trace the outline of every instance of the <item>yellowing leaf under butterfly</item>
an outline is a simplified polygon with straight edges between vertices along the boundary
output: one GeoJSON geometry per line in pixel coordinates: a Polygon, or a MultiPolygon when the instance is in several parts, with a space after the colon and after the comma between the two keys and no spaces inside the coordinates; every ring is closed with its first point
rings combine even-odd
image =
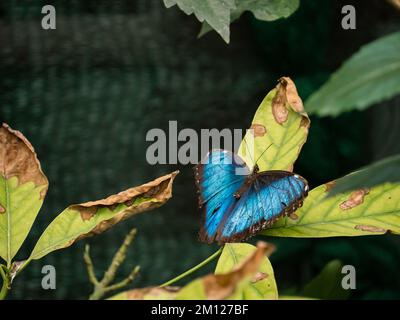
{"type": "Polygon", "coordinates": [[[230,270],[224,270],[224,273],[211,274],[193,281],[181,289],[176,298],[184,300],[189,299],[205,299],[209,300],[234,299],[232,300],[242,299],[243,293],[253,281],[257,281],[256,277],[261,265],[264,261],[266,253],[268,249],[268,245],[263,242],[259,242],[256,248],[247,256],[238,263],[230,270]]]}
{"type": "MultiPolygon", "coordinates": [[[[275,251],[275,247],[271,244],[267,244],[266,255],[260,265],[258,270],[253,277],[248,285],[244,287],[238,294],[244,300],[265,299],[269,300],[278,299],[278,292],[273,269],[271,264],[267,256],[269,256],[275,251]]],[[[217,274],[221,274],[229,272],[233,270],[252,254],[253,254],[256,249],[253,245],[246,243],[229,243],[225,244],[217,265],[215,272],[217,274]]]]}
{"type": "Polygon", "coordinates": [[[345,236],[377,235],[391,232],[396,234],[400,233],[400,184],[390,183],[382,184],[369,189],[364,188],[327,197],[327,194],[336,182],[334,181],[311,190],[302,207],[296,211],[297,220],[289,217],[283,218],[269,228],[263,231],[262,234],[271,236],[294,237],[322,237],[345,236]]]}

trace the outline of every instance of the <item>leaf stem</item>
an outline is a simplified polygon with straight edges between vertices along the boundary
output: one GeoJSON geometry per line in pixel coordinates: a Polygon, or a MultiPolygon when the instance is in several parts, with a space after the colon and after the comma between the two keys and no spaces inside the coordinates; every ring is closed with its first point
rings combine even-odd
{"type": "Polygon", "coordinates": [[[176,282],[193,273],[213,260],[218,257],[221,253],[223,249],[223,246],[222,246],[214,253],[206,259],[197,265],[193,267],[185,272],[170,280],[159,286],[161,287],[168,286],[176,282]]]}
{"type": "Polygon", "coordinates": [[[9,288],[10,283],[10,279],[8,275],[3,268],[6,266],[0,265],[0,274],[3,281],[0,293],[0,300],[4,300],[6,298],[9,288]]]}
{"type": "Polygon", "coordinates": [[[128,277],[117,283],[111,284],[115,277],[118,270],[121,265],[125,260],[127,251],[132,242],[136,235],[137,231],[134,227],[126,236],[123,243],[114,256],[112,261],[109,267],[100,281],[96,278],[93,264],[92,260],[90,256],[90,249],[89,245],[85,245],[84,257],[84,261],[86,265],[87,270],[90,282],[94,285],[94,289],[92,293],[89,298],[91,300],[98,300],[102,298],[106,293],[120,289],[128,285],[135,279],[138,274],[140,269],[137,265],[131,272],[128,277]]]}

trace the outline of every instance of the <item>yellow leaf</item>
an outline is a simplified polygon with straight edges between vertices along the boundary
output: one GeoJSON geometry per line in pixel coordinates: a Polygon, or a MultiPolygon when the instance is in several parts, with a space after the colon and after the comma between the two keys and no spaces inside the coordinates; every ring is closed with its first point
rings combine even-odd
{"type": "Polygon", "coordinates": [[[301,149],[307,138],[310,121],[304,110],[302,101],[297,92],[294,82],[289,77],[282,77],[275,89],[269,92],[262,102],[255,114],[250,129],[246,134],[239,148],[238,154],[242,157],[251,169],[257,160],[260,171],[273,170],[283,170],[292,171],[294,162],[296,161],[301,149]]]}
{"type": "Polygon", "coordinates": [[[25,137],[20,132],[13,130],[6,124],[2,124],[0,128],[0,255],[9,265],[26,238],[41,207],[48,188],[48,181],[42,170],[33,147],[25,137]]]}

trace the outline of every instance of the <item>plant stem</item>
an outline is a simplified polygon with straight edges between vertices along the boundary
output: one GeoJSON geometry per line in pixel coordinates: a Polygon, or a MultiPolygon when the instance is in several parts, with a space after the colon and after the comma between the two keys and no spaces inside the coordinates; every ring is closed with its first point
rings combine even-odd
{"type": "Polygon", "coordinates": [[[6,298],[9,288],[10,280],[8,274],[4,271],[3,266],[4,265],[0,265],[0,273],[3,283],[2,282],[2,287],[0,293],[0,300],[4,300],[6,298]]]}
{"type": "Polygon", "coordinates": [[[188,270],[180,275],[168,281],[161,285],[159,286],[161,287],[168,286],[176,282],[193,273],[216,258],[220,255],[223,249],[223,247],[221,247],[214,253],[206,259],[197,265],[188,270]]]}
{"type": "Polygon", "coordinates": [[[134,239],[137,232],[134,227],[127,235],[123,243],[116,253],[109,267],[105,273],[102,280],[98,280],[95,275],[94,268],[92,260],[90,256],[90,249],[89,245],[85,245],[84,260],[86,266],[90,282],[94,285],[94,289],[92,293],[89,298],[91,300],[98,300],[102,298],[108,292],[120,289],[130,284],[134,280],[137,275],[139,271],[139,266],[135,267],[131,272],[128,277],[117,283],[111,285],[111,283],[114,279],[118,270],[121,265],[125,260],[128,248],[134,239]]]}
{"type": "Polygon", "coordinates": [[[104,287],[108,286],[114,279],[119,268],[121,264],[125,261],[126,255],[128,248],[134,239],[135,239],[137,232],[136,228],[133,228],[127,235],[125,238],[123,243],[114,256],[110,265],[110,266],[105,273],[103,278],[100,282],[103,286],[104,287]]]}

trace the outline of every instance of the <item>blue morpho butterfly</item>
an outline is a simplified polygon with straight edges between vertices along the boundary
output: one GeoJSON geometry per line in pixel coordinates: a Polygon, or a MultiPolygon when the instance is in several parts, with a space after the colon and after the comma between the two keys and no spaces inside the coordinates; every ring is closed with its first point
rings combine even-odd
{"type": "Polygon", "coordinates": [[[195,166],[195,177],[199,195],[199,206],[203,211],[202,225],[199,234],[200,240],[209,243],[216,241],[220,243],[242,241],[254,235],[261,230],[269,226],[280,217],[284,215],[289,215],[301,206],[308,192],[308,185],[306,180],[298,175],[287,171],[275,170],[260,172],[256,161],[252,172],[239,156],[225,150],[211,150],[201,163],[195,166]]]}

